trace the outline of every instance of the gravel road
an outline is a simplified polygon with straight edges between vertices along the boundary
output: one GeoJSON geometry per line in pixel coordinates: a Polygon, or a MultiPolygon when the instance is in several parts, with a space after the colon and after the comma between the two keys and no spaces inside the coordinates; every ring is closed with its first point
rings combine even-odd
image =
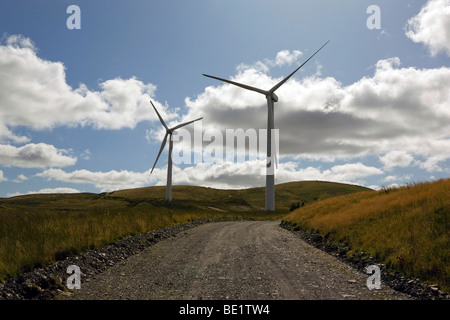
{"type": "Polygon", "coordinates": [[[147,299],[158,300],[223,300],[227,299],[234,300],[364,300],[380,299],[409,300],[409,296],[392,290],[384,285],[378,290],[369,290],[365,284],[369,275],[360,272],[332,256],[308,244],[292,233],[280,227],[280,221],[245,221],[209,223],[184,231],[176,236],[159,242],[109,268],[104,272],[93,276],[83,281],[79,290],[73,290],[62,298],[73,300],[127,299],[140,300],[147,299]]]}

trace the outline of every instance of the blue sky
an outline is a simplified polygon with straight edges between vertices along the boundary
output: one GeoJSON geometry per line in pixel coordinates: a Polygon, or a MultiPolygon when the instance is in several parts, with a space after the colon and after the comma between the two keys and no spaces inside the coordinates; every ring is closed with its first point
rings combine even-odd
{"type": "MultiPolygon", "coordinates": [[[[37,192],[99,192],[154,185],[165,185],[167,152],[162,155],[153,174],[149,172],[156,158],[164,132],[149,103],[151,98],[169,124],[201,117],[203,131],[234,129],[264,129],[266,124],[266,104],[265,97],[201,76],[205,73],[268,89],[292,71],[329,39],[329,44],[277,91],[279,99],[275,106],[275,125],[280,131],[280,164],[276,177],[277,183],[295,180],[326,180],[358,184],[375,188],[445,178],[450,175],[450,96],[448,88],[450,81],[450,0],[410,1],[198,1],[40,1],[2,0],[0,8],[0,197],[37,192]],[[68,5],[77,5],[81,10],[81,29],[67,29],[66,22],[71,14],[65,13],[68,5]],[[380,29],[368,29],[366,22],[372,14],[365,12],[371,4],[380,7],[380,29]]],[[[178,164],[174,169],[173,184],[188,184],[224,188],[238,188],[264,185],[262,161],[178,164]]]]}

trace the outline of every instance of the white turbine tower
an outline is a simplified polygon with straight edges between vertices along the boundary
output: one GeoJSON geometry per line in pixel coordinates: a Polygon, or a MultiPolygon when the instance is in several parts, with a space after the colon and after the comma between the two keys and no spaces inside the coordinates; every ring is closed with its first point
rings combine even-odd
{"type": "MultiPolygon", "coordinates": [[[[229,83],[245,89],[260,93],[266,96],[268,108],[267,140],[267,150],[266,173],[266,187],[265,210],[270,211],[275,211],[275,197],[274,174],[271,148],[272,149],[272,137],[274,126],[274,102],[278,102],[278,98],[275,92],[282,85],[296,72],[324,47],[329,41],[328,41],[301,65],[289,75],[278,83],[268,91],[232,81],[208,75],[204,74],[204,76],[229,83]]],[[[273,158],[276,163],[276,150],[273,158]]]]}
{"type": "Polygon", "coordinates": [[[169,135],[169,147],[168,164],[167,173],[166,196],[166,200],[171,202],[172,194],[172,152],[173,146],[172,135],[175,130],[194,122],[202,119],[202,117],[185,123],[180,124],[172,128],[168,128],[167,126],[154,105],[153,105],[152,101],[150,101],[160,120],[160,121],[166,130],[166,133],[164,138],[159,152],[155,162],[151,171],[152,173],[157,162],[166,144],[167,138],[169,135]]]}

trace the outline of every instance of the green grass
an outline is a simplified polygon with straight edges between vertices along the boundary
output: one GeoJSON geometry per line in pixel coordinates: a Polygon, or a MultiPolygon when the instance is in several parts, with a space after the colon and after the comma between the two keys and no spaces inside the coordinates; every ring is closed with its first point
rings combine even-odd
{"type": "Polygon", "coordinates": [[[124,237],[191,221],[208,218],[260,219],[279,220],[288,213],[292,203],[298,202],[307,204],[333,196],[366,190],[361,187],[350,185],[325,182],[308,181],[282,184],[276,186],[276,212],[264,212],[265,187],[240,190],[221,190],[190,186],[173,186],[173,200],[169,203],[164,200],[165,187],[151,187],[118,191],[110,193],[94,194],[90,193],[74,194],[50,194],[30,195],[0,199],[0,281],[68,256],[78,254],[88,249],[100,247],[124,237]]]}
{"type": "Polygon", "coordinates": [[[450,214],[450,179],[424,183],[393,189],[386,189],[379,191],[369,191],[332,198],[305,206],[292,212],[283,219],[306,231],[317,232],[336,243],[347,243],[352,250],[349,254],[360,251],[367,253],[375,257],[385,264],[392,270],[398,271],[408,276],[416,277],[431,283],[437,283],[445,292],[450,292],[450,226],[449,222],[450,214]]]}

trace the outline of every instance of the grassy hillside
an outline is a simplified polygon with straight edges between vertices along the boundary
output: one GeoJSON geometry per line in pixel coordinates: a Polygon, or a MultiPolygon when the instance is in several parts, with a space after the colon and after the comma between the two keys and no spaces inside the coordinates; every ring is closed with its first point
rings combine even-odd
{"type": "Polygon", "coordinates": [[[241,190],[221,190],[190,186],[173,186],[173,202],[165,202],[165,187],[151,187],[96,194],[89,193],[73,194],[50,194],[30,195],[0,199],[0,280],[51,262],[69,255],[77,254],[87,249],[102,246],[132,234],[136,234],[204,218],[273,219],[280,219],[288,213],[292,203],[302,203],[307,204],[333,196],[368,190],[361,187],[350,185],[325,182],[308,181],[287,183],[276,186],[276,212],[264,212],[265,188],[256,188],[241,190]]]}
{"type": "MultiPolygon", "coordinates": [[[[265,201],[265,187],[244,189],[240,190],[228,190],[191,186],[174,186],[172,193],[174,207],[181,206],[198,209],[209,209],[214,208],[227,211],[264,211],[265,201]]],[[[292,203],[302,202],[306,204],[331,197],[341,195],[362,191],[371,190],[360,186],[337,183],[318,181],[304,181],[300,182],[293,182],[276,185],[276,213],[282,213],[288,211],[292,203]]],[[[140,203],[147,202],[155,205],[164,202],[165,192],[165,187],[149,187],[143,188],[118,191],[102,195],[106,199],[122,199],[129,202],[140,203]]]]}
{"type": "Polygon", "coordinates": [[[283,219],[306,231],[317,232],[334,242],[346,243],[354,251],[362,251],[371,255],[382,261],[391,269],[400,271],[407,275],[438,284],[446,292],[450,292],[450,226],[449,222],[450,214],[450,179],[435,182],[425,183],[393,189],[358,193],[329,199],[311,204],[294,211],[283,219]]]}

